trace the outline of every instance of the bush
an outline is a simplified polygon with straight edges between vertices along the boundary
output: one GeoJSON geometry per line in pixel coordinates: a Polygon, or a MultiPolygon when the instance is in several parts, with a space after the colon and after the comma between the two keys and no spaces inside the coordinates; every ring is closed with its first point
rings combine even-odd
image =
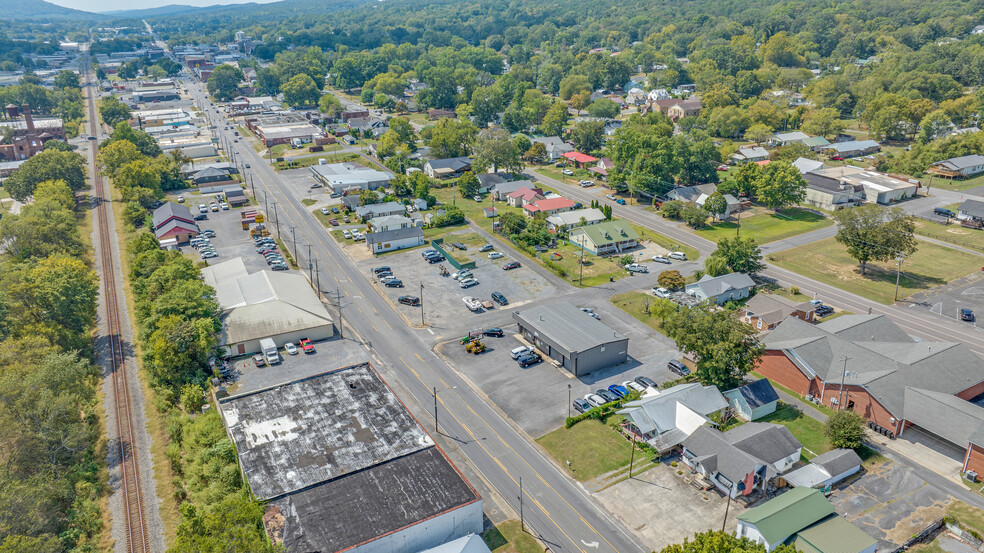
{"type": "Polygon", "coordinates": [[[842,410],[837,412],[830,416],[826,423],[826,432],[827,436],[835,447],[840,448],[850,448],[855,449],[861,446],[865,432],[863,419],[858,415],[851,411],[846,411],[842,410]]]}
{"type": "Polygon", "coordinates": [[[792,295],[798,295],[800,292],[800,288],[797,286],[791,286],[789,290],[792,295]]]}

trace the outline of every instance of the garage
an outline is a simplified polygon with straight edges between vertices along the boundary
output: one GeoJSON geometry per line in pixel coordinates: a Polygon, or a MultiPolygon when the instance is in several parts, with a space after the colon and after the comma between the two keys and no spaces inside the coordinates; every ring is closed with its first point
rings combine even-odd
{"type": "Polygon", "coordinates": [[[556,303],[532,308],[513,315],[524,338],[553,360],[576,376],[582,376],[598,370],[625,362],[627,358],[628,338],[620,334],[590,314],[568,303],[556,303]]]}

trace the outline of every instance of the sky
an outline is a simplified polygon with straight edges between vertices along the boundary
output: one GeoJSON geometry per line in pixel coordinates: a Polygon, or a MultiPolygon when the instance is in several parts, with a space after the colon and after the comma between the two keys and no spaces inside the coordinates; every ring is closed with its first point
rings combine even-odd
{"type": "Polygon", "coordinates": [[[207,6],[219,4],[236,4],[251,1],[258,3],[265,3],[274,0],[47,0],[51,3],[70,8],[91,12],[101,12],[122,10],[152,8],[172,4],[199,6],[207,6]]]}

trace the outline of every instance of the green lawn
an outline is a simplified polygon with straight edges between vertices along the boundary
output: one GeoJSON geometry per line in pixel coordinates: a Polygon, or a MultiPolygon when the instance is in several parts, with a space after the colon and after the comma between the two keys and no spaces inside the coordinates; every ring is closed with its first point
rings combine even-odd
{"type": "Polygon", "coordinates": [[[543,549],[539,542],[527,531],[522,530],[520,520],[510,520],[489,529],[482,533],[482,537],[489,549],[493,553],[542,553],[543,549]]]}
{"type": "Polygon", "coordinates": [[[913,178],[918,178],[928,188],[928,192],[931,193],[933,188],[940,188],[953,191],[962,191],[971,189],[980,186],[984,186],[984,174],[966,179],[955,179],[951,180],[934,176],[923,174],[913,178]]]}
{"type": "Polygon", "coordinates": [[[301,157],[294,158],[293,162],[281,161],[283,162],[274,162],[273,166],[275,170],[294,169],[308,167],[317,164],[319,159],[323,157],[330,163],[334,163],[359,160],[361,156],[352,152],[341,153],[331,152],[317,152],[317,153],[301,157]]]}
{"type": "MultiPolygon", "coordinates": [[[[788,208],[772,213],[766,213],[740,219],[740,234],[745,237],[753,237],[760,245],[794,236],[833,225],[833,220],[824,216],[801,208],[788,208]]],[[[715,242],[721,239],[734,237],[738,223],[730,221],[713,224],[695,232],[700,236],[715,242]]]]}
{"type": "Polygon", "coordinates": [[[629,225],[639,234],[641,241],[650,241],[659,245],[671,251],[681,251],[686,253],[688,260],[694,260],[699,259],[700,254],[697,249],[690,246],[681,244],[669,238],[650,229],[634,224],[629,225]]]}
{"type": "Polygon", "coordinates": [[[586,481],[628,465],[630,460],[631,444],[617,432],[607,426],[607,422],[591,419],[587,419],[568,429],[561,427],[536,440],[570,475],[580,481],[586,481]]]}
{"type": "MultiPolygon", "coordinates": [[[[896,264],[892,262],[868,263],[867,275],[861,275],[856,261],[847,254],[845,246],[831,238],[768,256],[769,260],[781,267],[882,303],[889,304],[894,302],[896,274],[896,264]]],[[[903,298],[917,292],[944,284],[954,279],[978,270],[982,264],[980,256],[925,242],[920,242],[917,252],[903,262],[900,283],[899,297],[903,298]]]]}
{"type": "Polygon", "coordinates": [[[616,295],[611,297],[610,302],[614,305],[648,326],[654,331],[665,335],[661,327],[661,320],[647,313],[647,306],[651,306],[657,298],[650,293],[641,291],[632,291],[616,295]]]}
{"type": "Polygon", "coordinates": [[[915,233],[924,236],[956,245],[967,248],[984,251],[984,231],[970,228],[963,227],[959,224],[954,224],[944,225],[923,219],[915,218],[915,233]]]}
{"type": "Polygon", "coordinates": [[[303,198],[301,201],[303,205],[307,206],[311,206],[318,202],[317,201],[317,200],[310,198],[303,198]]]}
{"type": "Polygon", "coordinates": [[[776,412],[772,414],[757,420],[759,422],[780,424],[787,427],[790,431],[804,447],[802,456],[808,460],[833,448],[825,433],[825,425],[817,420],[805,415],[792,406],[779,402],[776,412]]]}

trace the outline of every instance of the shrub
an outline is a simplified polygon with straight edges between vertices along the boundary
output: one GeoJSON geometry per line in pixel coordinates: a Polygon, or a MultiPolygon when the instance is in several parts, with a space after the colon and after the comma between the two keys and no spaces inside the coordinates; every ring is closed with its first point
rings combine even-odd
{"type": "Polygon", "coordinates": [[[842,410],[835,413],[827,419],[826,428],[826,434],[836,448],[857,448],[861,446],[865,432],[863,419],[858,415],[851,411],[842,410]]]}
{"type": "Polygon", "coordinates": [[[791,286],[790,289],[790,293],[793,295],[798,295],[800,292],[800,288],[797,286],[791,286]]]}

